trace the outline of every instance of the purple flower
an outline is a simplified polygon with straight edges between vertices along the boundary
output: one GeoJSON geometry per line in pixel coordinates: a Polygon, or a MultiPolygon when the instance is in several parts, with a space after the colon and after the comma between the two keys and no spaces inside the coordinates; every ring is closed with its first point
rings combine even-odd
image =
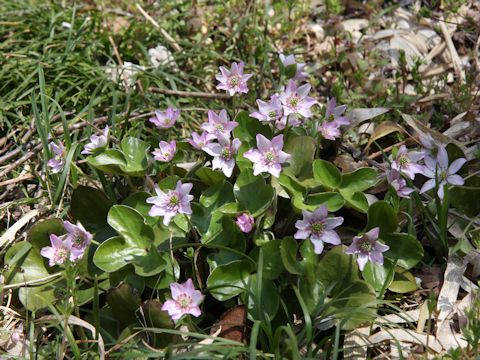
{"type": "Polygon", "coordinates": [[[53,266],[62,264],[69,259],[70,261],[74,261],[82,256],[84,251],[73,247],[72,240],[68,235],[65,239],[54,234],[50,234],[51,247],[45,247],[41,249],[41,255],[49,259],[49,266],[53,266]]]}
{"type": "Polygon", "coordinates": [[[177,120],[179,116],[181,111],[177,109],[171,108],[173,107],[168,107],[166,111],[161,112],[163,111],[156,110],[155,112],[155,116],[149,119],[149,121],[155,125],[157,127],[161,129],[167,129],[173,127],[177,120]]]}
{"type": "Polygon", "coordinates": [[[187,140],[187,142],[191,144],[195,149],[201,150],[209,143],[216,138],[216,136],[207,132],[203,132],[200,136],[198,133],[194,132],[192,134],[192,138],[187,140]]]}
{"type": "Polygon", "coordinates": [[[164,216],[163,224],[167,226],[175,215],[180,214],[192,214],[190,203],[193,198],[193,196],[189,194],[194,184],[188,183],[183,184],[178,180],[175,190],[170,190],[166,193],[160,190],[158,186],[155,187],[156,196],[147,198],[146,202],[153,205],[149,212],[149,216],[164,216]]]}
{"type": "Polygon", "coordinates": [[[303,63],[296,63],[294,55],[290,55],[286,56],[281,53],[279,55],[280,60],[282,63],[284,67],[295,65],[296,65],[296,72],[292,79],[300,82],[306,79],[308,75],[307,73],[303,71],[305,64],[303,63]]]}
{"type": "Polygon", "coordinates": [[[48,160],[47,165],[51,170],[52,173],[57,173],[62,171],[65,164],[64,154],[65,152],[65,148],[61,142],[60,141],[58,145],[53,142],[49,142],[49,147],[51,151],[54,155],[52,158],[48,160]]]}
{"type": "Polygon", "coordinates": [[[109,128],[107,125],[104,130],[102,135],[92,135],[90,138],[90,142],[85,145],[84,150],[80,153],[88,155],[91,154],[96,150],[107,146],[108,142],[109,134],[109,128]]]}
{"type": "Polygon", "coordinates": [[[222,135],[228,138],[230,137],[230,133],[234,128],[238,126],[238,123],[234,121],[229,121],[229,119],[226,110],[222,109],[217,115],[214,111],[208,110],[208,122],[202,124],[201,128],[206,131],[210,134],[217,136],[222,135]]]}
{"type": "Polygon", "coordinates": [[[369,260],[380,265],[383,265],[383,252],[387,251],[389,248],[387,245],[381,244],[378,240],[379,233],[380,229],[379,227],[375,227],[363,235],[354,237],[352,243],[345,251],[346,254],[357,254],[357,262],[361,271],[363,271],[366,264],[369,260]]]}
{"type": "Polygon", "coordinates": [[[405,198],[409,198],[409,196],[414,190],[414,189],[407,187],[407,183],[406,183],[405,179],[402,178],[400,173],[396,170],[393,170],[393,169],[386,172],[387,180],[390,185],[395,189],[398,195],[399,196],[405,198]]]}
{"type": "Polygon", "coordinates": [[[250,149],[242,155],[254,163],[253,173],[255,176],[263,172],[268,172],[272,175],[278,178],[282,168],[281,164],[286,162],[290,157],[290,155],[282,151],[283,145],[283,135],[279,135],[275,137],[270,141],[261,134],[256,134],[257,148],[259,149],[250,149]]]}
{"type": "Polygon", "coordinates": [[[232,173],[235,166],[235,157],[241,144],[240,140],[236,138],[230,143],[229,139],[223,136],[218,136],[218,143],[210,143],[206,145],[203,149],[205,152],[214,157],[212,164],[212,169],[221,169],[226,177],[230,177],[232,173]]]}
{"type": "Polygon", "coordinates": [[[436,159],[429,157],[425,157],[425,166],[423,169],[422,174],[431,179],[426,181],[419,192],[423,193],[435,187],[438,181],[438,195],[441,200],[444,196],[444,187],[446,184],[455,185],[464,185],[464,180],[461,176],[456,174],[467,161],[465,158],[460,158],[453,161],[449,167],[448,153],[444,147],[438,147],[438,154],[436,159]]]}
{"type": "Polygon", "coordinates": [[[238,216],[236,222],[242,232],[247,233],[251,232],[253,228],[254,224],[254,218],[246,213],[241,214],[243,215],[238,216]]]}
{"type": "Polygon", "coordinates": [[[421,173],[423,170],[423,166],[419,165],[417,162],[423,158],[423,154],[419,152],[415,151],[409,152],[408,151],[405,145],[402,145],[398,151],[395,157],[392,161],[391,167],[392,169],[404,174],[413,180],[416,173],[421,173]]]}
{"type": "Polygon", "coordinates": [[[244,63],[242,62],[237,63],[233,62],[230,70],[229,70],[222,66],[220,66],[220,74],[216,75],[216,79],[221,83],[216,86],[217,89],[226,90],[232,97],[236,92],[243,93],[248,93],[248,88],[246,83],[249,78],[253,76],[252,74],[244,74],[244,63]]]}
{"type": "Polygon", "coordinates": [[[275,94],[271,97],[269,102],[261,101],[263,100],[257,99],[256,101],[258,105],[259,111],[253,112],[249,115],[263,122],[277,121],[282,118],[283,114],[283,108],[278,95],[275,94]]]}
{"type": "Polygon", "coordinates": [[[346,110],[347,105],[336,106],[336,100],[334,97],[327,101],[327,107],[325,117],[325,121],[331,122],[335,122],[340,126],[345,125],[349,125],[350,121],[345,117],[343,115],[346,110]]]}
{"type": "Polygon", "coordinates": [[[76,260],[75,256],[79,256],[78,258],[82,257],[84,252],[87,247],[91,242],[93,238],[93,236],[90,232],[86,231],[80,222],[77,222],[77,225],[73,224],[68,221],[64,221],[64,227],[67,232],[67,238],[70,238],[72,244],[72,248],[78,250],[74,255],[72,260],[76,260]]]}
{"type": "Polygon", "coordinates": [[[325,139],[334,140],[339,137],[341,136],[341,132],[339,128],[339,124],[334,121],[331,122],[325,121],[320,125],[319,130],[320,132],[325,139]]]}
{"type": "Polygon", "coordinates": [[[313,212],[311,212],[304,210],[302,212],[303,216],[303,220],[298,220],[295,224],[297,231],[294,236],[295,239],[310,239],[310,240],[314,246],[314,250],[317,255],[323,253],[324,243],[329,243],[335,245],[341,244],[341,241],[338,235],[333,229],[334,229],[342,224],[344,220],[342,217],[328,217],[328,211],[326,207],[322,205],[313,212]]]}
{"type": "Polygon", "coordinates": [[[201,316],[201,311],[198,305],[203,301],[204,297],[199,290],[195,290],[192,280],[188,279],[185,283],[181,284],[177,283],[171,283],[170,286],[172,298],[173,299],[165,301],[161,309],[168,312],[172,319],[176,321],[186,314],[190,314],[196,317],[201,316]]]}
{"type": "Polygon", "coordinates": [[[175,140],[170,141],[172,142],[160,141],[159,144],[159,148],[155,149],[152,153],[154,157],[155,160],[163,162],[170,162],[173,158],[176,152],[176,144],[175,140]]]}
{"type": "Polygon", "coordinates": [[[312,115],[310,108],[317,103],[314,99],[308,96],[311,87],[308,83],[297,88],[296,81],[290,80],[287,87],[284,92],[280,94],[280,99],[283,106],[284,111],[284,115],[299,114],[307,118],[312,115]]]}

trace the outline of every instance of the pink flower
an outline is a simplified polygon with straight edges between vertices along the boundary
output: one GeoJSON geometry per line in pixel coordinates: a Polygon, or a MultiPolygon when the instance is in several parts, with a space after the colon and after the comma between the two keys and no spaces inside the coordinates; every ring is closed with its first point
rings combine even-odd
{"type": "Polygon", "coordinates": [[[159,144],[159,148],[155,149],[152,153],[154,157],[155,160],[163,162],[168,162],[172,160],[176,152],[176,143],[174,139],[170,142],[160,141],[159,144]]]}
{"type": "Polygon", "coordinates": [[[244,62],[238,62],[240,63],[233,62],[229,71],[223,66],[220,67],[220,73],[215,78],[220,82],[217,86],[216,89],[226,90],[232,96],[236,93],[248,93],[248,88],[246,83],[249,78],[253,76],[252,74],[244,74],[244,62]]]}
{"type": "Polygon", "coordinates": [[[305,64],[303,63],[296,63],[296,61],[294,55],[290,55],[286,56],[281,53],[279,55],[280,60],[282,63],[284,67],[295,65],[296,65],[296,72],[292,79],[300,82],[306,79],[308,75],[307,73],[303,71],[305,64]]]}
{"type": "MultiPolygon", "coordinates": [[[[73,224],[68,221],[64,221],[64,227],[67,232],[67,237],[71,239],[72,244],[72,248],[82,252],[75,253],[74,258],[77,254],[81,258],[84,252],[87,247],[91,242],[93,238],[93,236],[90,232],[86,231],[80,222],[77,222],[77,225],[73,224]]],[[[77,260],[75,258],[71,260],[77,260]]]]}
{"type": "Polygon", "coordinates": [[[241,214],[243,215],[238,216],[236,222],[242,232],[247,233],[251,232],[253,228],[254,224],[254,218],[246,213],[241,214]]]}
{"type": "Polygon", "coordinates": [[[431,179],[424,183],[420,191],[422,193],[434,188],[438,181],[438,190],[437,194],[441,200],[444,196],[444,186],[448,184],[453,185],[464,185],[464,180],[461,176],[456,174],[467,161],[465,158],[460,158],[453,161],[449,167],[448,153],[444,147],[438,147],[438,154],[436,159],[429,157],[425,157],[425,166],[423,169],[422,174],[431,179]]]}
{"type": "Polygon", "coordinates": [[[263,172],[267,172],[278,178],[282,169],[281,164],[286,162],[290,157],[290,155],[282,151],[283,145],[283,135],[279,135],[275,137],[270,141],[261,134],[256,134],[257,148],[259,149],[251,149],[244,153],[243,156],[253,162],[254,166],[253,172],[255,176],[263,172]]]}
{"type": "Polygon", "coordinates": [[[80,250],[73,247],[72,241],[71,237],[67,236],[63,239],[55,234],[50,234],[51,247],[45,247],[41,249],[41,255],[49,259],[49,266],[52,266],[64,264],[66,260],[74,261],[83,256],[84,250],[80,250]]]}
{"type": "Polygon", "coordinates": [[[204,297],[199,290],[195,290],[192,280],[188,279],[184,284],[174,283],[170,284],[172,299],[165,301],[162,307],[162,311],[167,311],[171,318],[176,321],[180,319],[183,315],[190,314],[196,317],[201,316],[201,311],[198,305],[203,301],[204,297]]]}
{"type": "Polygon", "coordinates": [[[280,99],[282,103],[284,111],[284,115],[299,114],[307,118],[312,115],[310,108],[317,103],[314,99],[308,96],[311,87],[308,83],[297,88],[296,81],[290,80],[284,92],[280,94],[280,99]]]}
{"type": "Polygon", "coordinates": [[[240,140],[236,138],[230,143],[230,140],[220,135],[218,138],[218,143],[210,143],[206,145],[203,149],[205,152],[214,157],[212,164],[212,169],[221,169],[226,177],[230,177],[232,173],[235,166],[235,157],[241,144],[240,140]]]}
{"type": "Polygon", "coordinates": [[[341,136],[340,126],[347,125],[351,124],[346,117],[342,116],[346,109],[346,105],[336,106],[336,98],[331,98],[333,99],[328,100],[326,112],[325,119],[320,126],[319,130],[324,138],[331,140],[335,140],[337,138],[341,136]]]}
{"type": "Polygon", "coordinates": [[[259,99],[256,100],[259,110],[251,113],[250,116],[259,120],[263,122],[270,122],[270,121],[274,122],[282,118],[283,114],[283,108],[278,95],[275,94],[271,97],[269,102],[266,102],[259,99]]]}
{"type": "Polygon", "coordinates": [[[149,121],[155,125],[157,127],[161,129],[166,129],[170,128],[174,126],[179,116],[181,111],[177,109],[171,108],[173,107],[168,107],[166,111],[161,112],[163,111],[156,110],[155,112],[155,116],[149,119],[149,121]]]}
{"type": "Polygon", "coordinates": [[[49,146],[54,155],[53,158],[49,159],[47,163],[47,166],[52,169],[51,170],[52,173],[57,173],[62,171],[65,164],[65,158],[64,160],[65,152],[65,148],[61,142],[60,141],[58,145],[53,142],[50,142],[49,146]]]}
{"type": "Polygon", "coordinates": [[[437,158],[439,146],[438,145],[430,134],[426,134],[420,133],[419,136],[420,141],[423,147],[420,152],[421,152],[424,158],[429,157],[433,159],[437,158]]]}
{"type": "Polygon", "coordinates": [[[340,131],[338,123],[334,122],[335,121],[329,122],[325,121],[320,125],[319,130],[324,138],[327,139],[332,140],[332,141],[341,136],[341,131],[340,131]]]}
{"type": "Polygon", "coordinates": [[[399,149],[395,157],[392,161],[391,167],[392,169],[404,174],[413,180],[416,173],[423,173],[423,166],[419,165],[417,162],[423,158],[423,153],[415,151],[409,152],[404,144],[399,149]]]}
{"type": "Polygon", "coordinates": [[[392,169],[392,170],[386,172],[387,180],[390,185],[395,189],[398,195],[399,196],[405,198],[409,198],[409,196],[414,190],[411,188],[407,187],[407,183],[406,183],[405,179],[402,178],[400,173],[397,171],[392,169]]]}
{"type": "Polygon", "coordinates": [[[206,131],[210,134],[217,136],[223,136],[229,138],[231,132],[234,128],[238,126],[238,123],[234,121],[229,121],[227,112],[223,109],[217,115],[214,111],[208,110],[208,122],[202,124],[201,128],[206,131]]]}
{"type": "Polygon", "coordinates": [[[379,231],[380,231],[379,227],[375,227],[363,235],[354,237],[352,243],[345,251],[346,254],[357,254],[357,262],[361,271],[363,271],[366,264],[369,260],[380,265],[383,265],[383,252],[385,252],[390,248],[386,245],[382,244],[378,241],[379,231]]]}
{"type": "Polygon", "coordinates": [[[194,132],[192,134],[192,138],[187,140],[187,142],[191,144],[195,149],[201,150],[209,143],[217,137],[215,135],[204,132],[200,135],[198,133],[194,132]]]}
{"type": "Polygon", "coordinates": [[[149,216],[164,216],[163,223],[167,227],[173,217],[178,214],[192,214],[190,202],[193,200],[193,196],[189,194],[194,184],[188,183],[183,184],[178,180],[175,190],[170,190],[166,193],[160,190],[156,185],[155,189],[157,196],[147,198],[146,202],[153,205],[149,212],[149,216]]]}
{"type": "Polygon", "coordinates": [[[104,130],[102,135],[92,135],[90,138],[90,142],[85,145],[84,150],[80,153],[82,154],[86,154],[86,155],[94,153],[95,150],[106,147],[108,145],[109,133],[109,128],[107,125],[104,130]]]}
{"type": "Polygon", "coordinates": [[[323,253],[324,243],[329,243],[335,245],[341,244],[340,236],[333,230],[342,224],[344,220],[342,217],[328,217],[328,211],[326,207],[322,205],[313,212],[311,212],[304,210],[302,212],[303,216],[303,220],[298,220],[295,224],[297,231],[294,236],[295,239],[310,239],[310,240],[314,246],[314,250],[317,255],[323,253]]]}

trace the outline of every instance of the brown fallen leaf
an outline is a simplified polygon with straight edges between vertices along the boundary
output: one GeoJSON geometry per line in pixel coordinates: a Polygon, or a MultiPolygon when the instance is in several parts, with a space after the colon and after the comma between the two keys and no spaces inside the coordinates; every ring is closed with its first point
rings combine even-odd
{"type": "Polygon", "coordinates": [[[401,126],[390,121],[384,121],[376,126],[365,148],[365,151],[370,147],[373,142],[383,137],[395,132],[406,133],[406,132],[401,126]]]}
{"type": "Polygon", "coordinates": [[[239,305],[230,309],[222,315],[218,321],[213,326],[210,333],[212,335],[216,333],[220,327],[221,329],[217,336],[227,339],[240,342],[245,342],[246,338],[246,324],[247,314],[246,309],[244,305],[239,305]]]}

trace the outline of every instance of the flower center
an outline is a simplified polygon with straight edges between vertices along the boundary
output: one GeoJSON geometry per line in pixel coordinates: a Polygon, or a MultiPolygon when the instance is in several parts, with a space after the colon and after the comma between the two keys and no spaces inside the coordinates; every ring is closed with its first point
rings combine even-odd
{"type": "Polygon", "coordinates": [[[400,156],[399,160],[398,160],[401,167],[402,167],[408,164],[410,161],[408,157],[409,156],[403,155],[401,156],[400,156]]]}
{"type": "Polygon", "coordinates": [[[240,80],[238,76],[236,75],[234,75],[229,78],[228,83],[230,87],[234,87],[238,86],[238,85],[240,81],[238,80],[240,80]]]}
{"type": "Polygon", "coordinates": [[[59,264],[64,263],[68,256],[68,251],[64,248],[60,248],[56,250],[54,259],[55,263],[59,264]]]}
{"type": "Polygon", "coordinates": [[[440,176],[441,180],[446,180],[447,176],[447,172],[445,171],[441,171],[440,176]]]}
{"type": "Polygon", "coordinates": [[[288,101],[290,105],[291,108],[296,108],[299,102],[299,98],[295,96],[291,96],[293,97],[290,97],[288,101]]]}
{"type": "Polygon", "coordinates": [[[214,126],[216,130],[220,132],[224,132],[224,126],[221,124],[217,124],[214,126]]]}
{"type": "Polygon", "coordinates": [[[366,253],[370,253],[373,248],[372,242],[368,239],[364,239],[366,238],[362,239],[359,245],[361,252],[366,253]]]}
{"type": "Polygon", "coordinates": [[[169,206],[173,208],[179,205],[180,201],[178,196],[176,195],[172,195],[169,200],[169,206]]]}
{"type": "Polygon", "coordinates": [[[227,147],[223,148],[221,153],[221,157],[227,160],[231,159],[232,155],[232,151],[231,148],[227,147]]]}
{"type": "Polygon", "coordinates": [[[320,222],[316,222],[311,225],[311,230],[314,234],[318,234],[322,233],[325,227],[324,223],[320,222]]]}
{"type": "Polygon", "coordinates": [[[77,234],[73,239],[73,245],[78,247],[83,245],[84,241],[84,240],[83,236],[77,234]]]}
{"type": "Polygon", "coordinates": [[[191,307],[192,301],[191,297],[185,294],[181,294],[177,299],[177,301],[176,301],[179,307],[185,310],[191,307]]]}
{"type": "Polygon", "coordinates": [[[271,151],[269,151],[264,154],[267,165],[269,165],[273,164],[276,160],[276,154],[271,151]]]}
{"type": "Polygon", "coordinates": [[[334,121],[335,120],[335,116],[332,114],[330,114],[329,119],[329,121],[334,121]]]}
{"type": "Polygon", "coordinates": [[[275,119],[277,114],[276,113],[275,111],[271,111],[268,113],[268,117],[271,119],[275,119]]]}
{"type": "Polygon", "coordinates": [[[165,158],[168,158],[170,156],[170,152],[166,151],[165,151],[163,155],[164,155],[165,158]]]}

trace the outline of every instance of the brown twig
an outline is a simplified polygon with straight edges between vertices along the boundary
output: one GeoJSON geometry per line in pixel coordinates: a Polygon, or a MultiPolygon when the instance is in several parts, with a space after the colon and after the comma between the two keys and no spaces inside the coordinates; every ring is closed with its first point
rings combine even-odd
{"type": "Polygon", "coordinates": [[[149,90],[151,92],[158,93],[166,95],[171,95],[183,97],[209,98],[220,99],[230,99],[231,97],[227,94],[214,93],[198,92],[181,91],[175,90],[166,89],[162,89],[154,87],[150,87],[149,90]]]}
{"type": "Polygon", "coordinates": [[[462,68],[462,65],[461,60],[454,45],[450,34],[447,29],[443,20],[443,18],[439,23],[440,28],[445,40],[446,44],[451,56],[453,64],[454,69],[457,76],[457,77],[463,81],[465,81],[465,73],[462,68]]]}
{"type": "Polygon", "coordinates": [[[19,177],[7,180],[0,182],[0,187],[13,184],[27,180],[32,179],[35,177],[33,174],[27,174],[25,175],[19,176],[19,177]]]}

